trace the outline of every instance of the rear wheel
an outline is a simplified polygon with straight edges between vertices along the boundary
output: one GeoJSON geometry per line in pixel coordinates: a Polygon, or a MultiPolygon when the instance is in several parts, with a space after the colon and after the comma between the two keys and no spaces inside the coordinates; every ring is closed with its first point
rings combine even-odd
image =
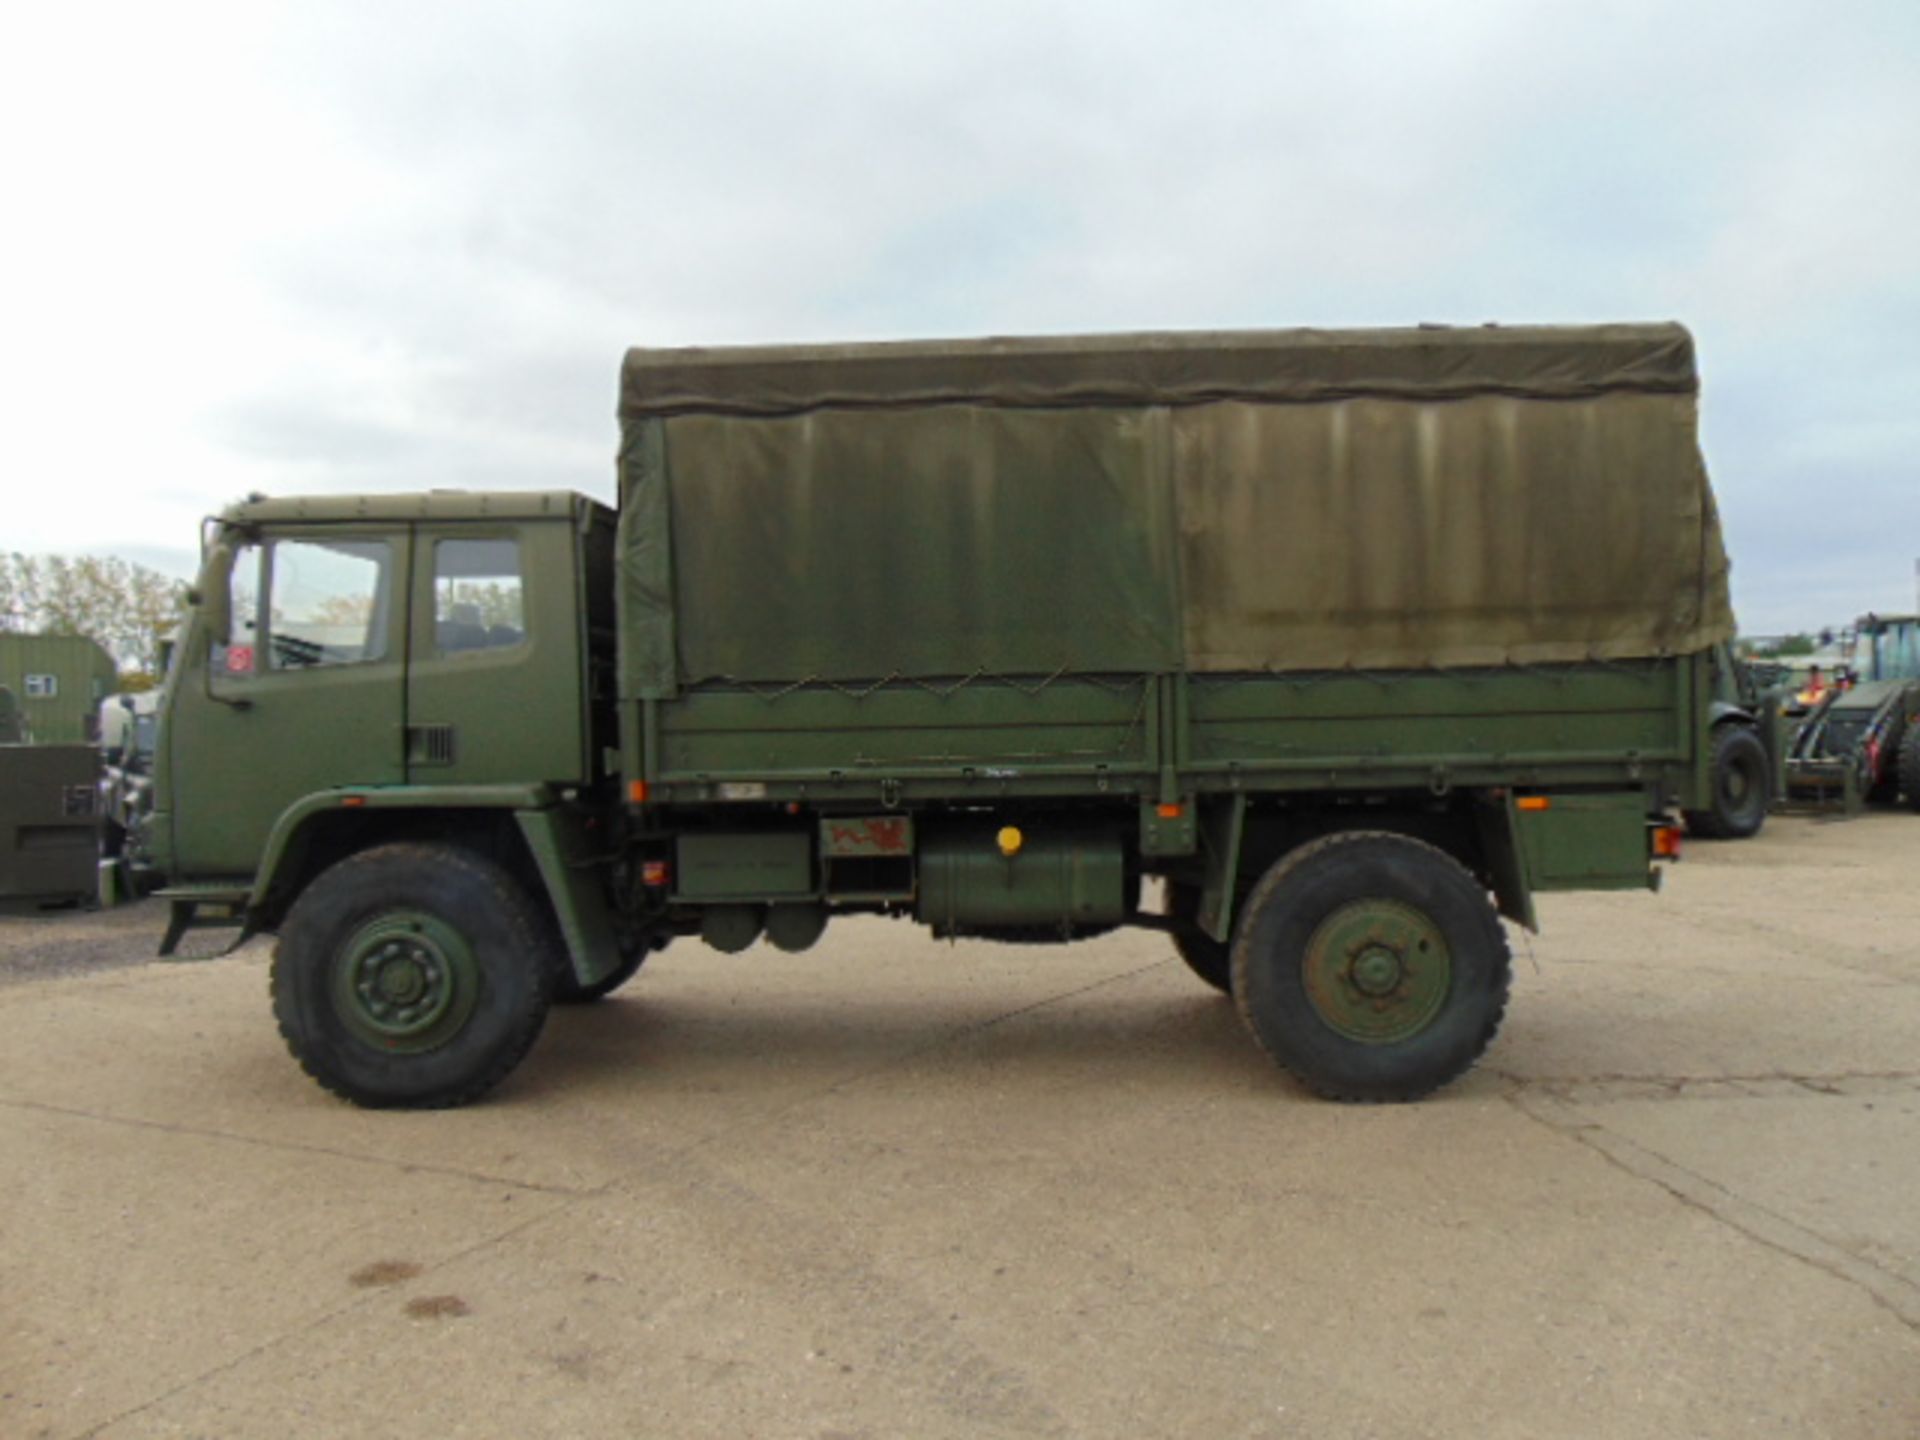
{"type": "Polygon", "coordinates": [[[1769,767],[1766,746],[1749,725],[1729,722],[1714,733],[1712,764],[1713,802],[1709,809],[1685,812],[1690,833],[1701,838],[1742,839],[1756,834],[1764,823],[1770,798],[1769,767]]]}
{"type": "Polygon", "coordinates": [[[1510,982],[1510,958],[1505,934],[1484,888],[1450,856],[1424,843],[1388,832],[1338,834],[1300,847],[1271,867],[1247,901],[1232,949],[1233,994],[1243,1017],[1267,1053],[1314,1091],[1329,1098],[1352,1101],[1398,1101],[1419,1098],[1464,1073],[1490,1044],[1503,1015],[1510,982]]]}
{"type": "Polygon", "coordinates": [[[1197,919],[1201,897],[1200,888],[1168,881],[1168,914],[1176,924],[1171,933],[1176,951],[1192,972],[1205,983],[1224,994],[1231,994],[1231,944],[1215,940],[1200,927],[1197,919]]]}
{"type": "Polygon", "coordinates": [[[432,1108],[465,1104],[491,1089],[521,1061],[542,1028],[552,993],[553,969],[538,913],[518,885],[499,867],[465,849],[443,844],[403,842],[364,851],[322,873],[301,896],[285,919],[272,966],[272,1000],[282,1036],[303,1068],[324,1087],[362,1106],[432,1108]]]}

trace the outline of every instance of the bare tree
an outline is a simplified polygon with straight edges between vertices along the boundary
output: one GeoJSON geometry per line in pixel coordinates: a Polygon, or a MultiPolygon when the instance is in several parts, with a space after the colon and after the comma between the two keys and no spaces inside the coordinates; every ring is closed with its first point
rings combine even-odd
{"type": "Polygon", "coordinates": [[[185,585],[145,566],[114,557],[29,556],[13,552],[0,556],[0,627],[34,633],[90,636],[110,652],[122,668],[151,675],[157,670],[160,645],[176,623],[184,603],[185,585]]]}

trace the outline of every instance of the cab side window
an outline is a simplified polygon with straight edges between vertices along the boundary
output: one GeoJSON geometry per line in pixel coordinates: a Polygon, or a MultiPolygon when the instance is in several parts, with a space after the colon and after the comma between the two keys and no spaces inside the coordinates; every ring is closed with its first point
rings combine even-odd
{"type": "Polygon", "coordinates": [[[510,539],[439,540],[434,547],[434,593],[435,649],[442,655],[502,649],[522,644],[525,638],[524,594],[518,541],[510,539]]]}

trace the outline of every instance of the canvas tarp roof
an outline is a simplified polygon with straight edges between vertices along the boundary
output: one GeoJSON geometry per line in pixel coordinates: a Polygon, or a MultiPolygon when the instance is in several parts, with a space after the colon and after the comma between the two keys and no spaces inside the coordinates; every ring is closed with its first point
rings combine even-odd
{"type": "Polygon", "coordinates": [[[1693,344],[1680,326],[1312,331],[630,352],[622,378],[622,679],[626,694],[662,696],[701,680],[798,681],[1088,672],[1293,670],[1541,663],[1689,652],[1731,635],[1724,549],[1696,437],[1693,344]]]}
{"type": "Polygon", "coordinates": [[[1184,405],[1231,399],[1278,402],[1319,401],[1365,395],[1437,400],[1485,393],[1568,399],[1614,392],[1693,393],[1697,388],[1691,337],[1677,325],[1608,325],[1580,327],[1423,327],[1358,331],[1314,330],[1169,333],[826,345],[629,350],[623,365],[621,419],[688,414],[779,415],[823,409],[965,404],[1003,406],[1184,405]]]}

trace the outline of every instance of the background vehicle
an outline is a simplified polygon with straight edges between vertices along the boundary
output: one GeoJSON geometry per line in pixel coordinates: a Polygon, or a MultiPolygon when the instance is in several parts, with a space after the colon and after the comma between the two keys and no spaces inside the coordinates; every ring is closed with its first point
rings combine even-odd
{"type": "Polygon", "coordinates": [[[1836,685],[1801,718],[1790,743],[1786,774],[1790,798],[1817,803],[1837,803],[1850,810],[1867,801],[1891,802],[1904,794],[1910,807],[1920,810],[1920,617],[1868,615],[1856,623],[1852,651],[1857,678],[1845,686],[1836,685]]]}
{"type": "Polygon", "coordinates": [[[1058,943],[1129,924],[1167,930],[1199,978],[1232,996],[1260,1044],[1315,1091],[1347,1100],[1410,1099],[1464,1072],[1495,1033],[1511,972],[1501,915],[1531,928],[1539,890],[1647,888],[1678,840],[1665,805],[1711,806],[1713,649],[1732,635],[1718,519],[1696,444],[1692,340],[1677,325],[1590,328],[1295,332],[630,352],[623,372],[620,513],[569,494],[316,497],[235,506],[214,527],[190,628],[166,688],[149,846],[171,876],[169,946],[199,924],[278,932],[274,1010],[291,1050],[320,1084],[364,1105],[447,1105],[474,1098],[507,1074],[535,1040],[550,1001],[603,996],[673,938],[801,950],[850,911],[913,918],[941,934],[1058,943]],[[1142,903],[1147,880],[1166,883],[1166,914],[1142,903]]]}
{"type": "Polygon", "coordinates": [[[148,691],[111,695],[101,706],[98,729],[100,734],[101,898],[106,905],[139,895],[159,882],[147,852],[145,826],[153,805],[153,768],[158,732],[158,692],[148,691]]]}

